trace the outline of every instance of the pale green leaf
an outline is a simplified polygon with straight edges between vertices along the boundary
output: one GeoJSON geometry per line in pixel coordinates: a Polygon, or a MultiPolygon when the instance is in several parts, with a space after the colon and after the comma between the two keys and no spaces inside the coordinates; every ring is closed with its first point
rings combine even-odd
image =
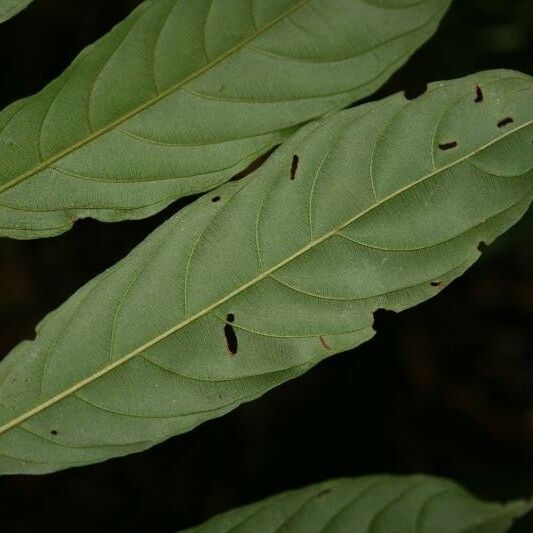
{"type": "Polygon", "coordinates": [[[503,533],[511,527],[513,521],[532,509],[531,504],[524,501],[517,501],[506,504],[484,502],[470,494],[458,485],[445,479],[419,475],[407,476],[376,475],[358,478],[331,480],[289,492],[283,493],[259,502],[239,508],[213,518],[201,526],[186,530],[191,533],[278,533],[478,533],[503,533]]]}
{"type": "Polygon", "coordinates": [[[259,155],[281,142],[296,126],[371,94],[432,34],[451,0],[335,0],[333,10],[331,0],[148,0],[101,40],[83,52],[66,72],[37,95],[13,104],[0,114],[0,235],[34,239],[67,231],[77,218],[92,217],[106,221],[140,218],[155,213],[179,197],[211,189],[242,170],[259,155]]]}
{"type": "Polygon", "coordinates": [[[509,71],[490,71],[455,81],[432,84],[425,95],[409,101],[401,94],[337,114],[305,126],[250,177],[223,185],[172,217],[123,260],[85,286],[40,324],[36,341],[20,343],[0,366],[0,472],[43,472],[97,461],[143,449],[224,413],[309,369],[323,359],[372,338],[373,312],[380,307],[399,311],[432,297],[478,259],[478,243],[490,242],[520,218],[532,200],[533,82],[529,76],[509,71]],[[236,338],[237,354],[231,353],[236,338]]]}
{"type": "Polygon", "coordinates": [[[4,22],[13,17],[28,6],[33,0],[0,0],[0,23],[4,22]]]}

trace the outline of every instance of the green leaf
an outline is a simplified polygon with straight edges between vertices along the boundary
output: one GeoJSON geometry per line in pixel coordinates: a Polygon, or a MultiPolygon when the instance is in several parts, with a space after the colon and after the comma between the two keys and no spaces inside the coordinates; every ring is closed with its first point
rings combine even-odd
{"type": "Polygon", "coordinates": [[[30,4],[32,0],[0,0],[0,23],[4,22],[13,17],[23,10],[30,4]]]}
{"type": "Polygon", "coordinates": [[[222,184],[281,141],[300,124],[373,93],[434,31],[451,0],[337,0],[333,10],[328,0],[148,0],[99,42],[83,51],[67,71],[37,95],[10,105],[0,116],[0,235],[16,238],[32,238],[56,235],[69,229],[77,218],[90,217],[110,221],[144,217],[155,213],[179,197],[205,191],[222,184]]]}
{"type": "Polygon", "coordinates": [[[304,127],[251,176],[224,185],[173,216],[122,261],[86,285],[40,324],[36,341],[20,343],[0,366],[0,472],[44,472],[97,461],[140,450],[220,415],[309,369],[321,360],[372,338],[373,311],[383,308],[399,311],[432,297],[478,259],[480,242],[490,243],[524,214],[533,196],[532,105],[533,78],[513,71],[491,71],[454,81],[430,85],[425,95],[409,101],[401,94],[337,114],[304,127]]]}
{"type": "Polygon", "coordinates": [[[532,509],[532,504],[524,501],[516,501],[506,504],[484,502],[471,495],[458,485],[448,480],[421,475],[405,476],[377,475],[350,479],[331,480],[289,492],[283,493],[259,502],[217,516],[200,526],[186,531],[201,533],[257,532],[270,533],[281,531],[288,533],[360,533],[503,533],[511,527],[513,521],[532,509]]]}

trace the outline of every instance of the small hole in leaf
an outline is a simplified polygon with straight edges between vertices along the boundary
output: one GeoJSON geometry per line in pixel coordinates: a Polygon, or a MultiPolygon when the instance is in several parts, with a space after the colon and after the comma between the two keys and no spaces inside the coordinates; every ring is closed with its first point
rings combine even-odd
{"type": "Polygon", "coordinates": [[[424,94],[427,90],[427,83],[421,83],[423,84],[408,86],[404,91],[404,97],[408,100],[413,100],[424,94]]]}
{"type": "Polygon", "coordinates": [[[218,202],[219,200],[220,202],[221,197],[217,195],[218,196],[215,196],[210,200],[214,203],[218,202]]]}
{"type": "Polygon", "coordinates": [[[510,117],[505,117],[497,123],[497,127],[500,128],[504,127],[505,126],[514,122],[514,120],[510,117]]]}
{"type": "Polygon", "coordinates": [[[230,324],[226,324],[224,327],[224,332],[226,339],[228,351],[233,355],[237,354],[238,346],[238,341],[233,326],[230,324]]]}
{"type": "Polygon", "coordinates": [[[481,241],[478,245],[477,247],[478,251],[482,253],[486,250],[488,245],[483,241],[481,241]]]}
{"type": "Polygon", "coordinates": [[[323,336],[319,336],[319,339],[322,346],[327,350],[331,350],[332,349],[328,342],[327,341],[323,336]]]}
{"type": "Polygon", "coordinates": [[[484,97],[483,94],[481,87],[478,85],[476,85],[476,97],[474,101],[475,103],[479,103],[482,102],[484,97]]]}
{"type": "Polygon", "coordinates": [[[299,159],[298,155],[294,155],[292,161],[290,176],[290,179],[293,180],[295,179],[298,166],[299,163],[299,159]]]}
{"type": "Polygon", "coordinates": [[[54,430],[50,431],[51,434],[55,436],[56,435],[58,435],[58,431],[57,430],[54,430]]]}
{"type": "Polygon", "coordinates": [[[233,355],[237,354],[238,346],[238,342],[234,327],[230,324],[234,322],[235,318],[234,313],[229,313],[226,318],[226,323],[224,327],[224,332],[226,340],[228,351],[233,355]]]}
{"type": "Polygon", "coordinates": [[[442,281],[438,280],[434,281],[431,281],[430,284],[432,287],[440,287],[438,286],[442,285],[442,281]]]}
{"type": "Polygon", "coordinates": [[[443,151],[455,148],[459,144],[455,141],[451,141],[446,143],[441,143],[438,145],[439,149],[443,150],[443,151]]]}
{"type": "Polygon", "coordinates": [[[380,308],[373,312],[373,323],[372,328],[373,326],[374,331],[378,331],[382,329],[387,327],[393,317],[397,314],[395,311],[380,308]]]}

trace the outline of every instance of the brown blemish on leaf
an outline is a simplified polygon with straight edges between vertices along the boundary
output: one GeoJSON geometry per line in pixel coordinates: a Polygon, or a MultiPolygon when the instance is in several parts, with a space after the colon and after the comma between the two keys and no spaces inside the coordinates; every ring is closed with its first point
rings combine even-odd
{"type": "Polygon", "coordinates": [[[497,125],[498,128],[502,128],[503,127],[514,122],[513,118],[511,117],[505,117],[498,122],[497,125]]]}
{"type": "Polygon", "coordinates": [[[480,103],[482,102],[484,97],[483,94],[481,87],[478,85],[476,85],[476,97],[474,101],[476,103],[480,103]]]}
{"type": "Polygon", "coordinates": [[[226,340],[228,351],[233,355],[237,355],[238,345],[238,340],[233,326],[232,325],[235,319],[234,313],[229,313],[226,318],[226,323],[224,327],[224,332],[226,340]]]}
{"type": "Polygon", "coordinates": [[[290,176],[290,179],[293,180],[295,179],[298,166],[299,162],[299,158],[298,155],[294,155],[292,160],[290,176]]]}
{"type": "Polygon", "coordinates": [[[455,141],[451,141],[446,143],[441,143],[438,145],[439,149],[444,150],[444,151],[447,150],[457,147],[458,143],[455,141]]]}
{"type": "Polygon", "coordinates": [[[323,336],[319,336],[319,339],[323,347],[327,350],[332,350],[331,346],[329,344],[323,336]]]}

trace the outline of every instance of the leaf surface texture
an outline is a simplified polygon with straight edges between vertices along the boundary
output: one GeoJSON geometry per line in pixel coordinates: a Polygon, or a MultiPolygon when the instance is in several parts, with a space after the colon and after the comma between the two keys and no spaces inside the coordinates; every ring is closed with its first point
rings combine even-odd
{"type": "Polygon", "coordinates": [[[358,478],[331,480],[275,496],[215,517],[198,527],[188,529],[187,533],[278,533],[392,533],[503,533],[509,529],[513,521],[531,509],[531,504],[519,500],[505,505],[481,501],[456,484],[444,479],[418,475],[404,477],[385,475],[376,475],[358,478]]]}
{"type": "Polygon", "coordinates": [[[336,0],[334,10],[329,0],[148,0],[98,42],[84,50],[65,73],[36,95],[12,104],[0,114],[0,235],[16,238],[36,238],[64,233],[78,218],[91,217],[106,221],[140,218],[155,213],[179,197],[208,190],[222,184],[281,141],[300,124],[371,94],[432,34],[451,0],[336,0]]]}
{"type": "Polygon", "coordinates": [[[512,71],[489,71],[459,80],[430,84],[426,93],[412,101],[400,94],[310,123],[277,150],[253,175],[221,186],[172,217],[124,259],[79,290],[39,325],[36,340],[19,344],[0,365],[0,472],[43,472],[97,461],[143,449],[220,415],[294,377],[333,354],[355,346],[373,337],[373,313],[380,308],[399,311],[431,298],[479,258],[478,243],[489,243],[521,217],[531,203],[533,186],[532,78],[512,71]],[[475,102],[476,86],[483,90],[483,102],[475,102]]]}

